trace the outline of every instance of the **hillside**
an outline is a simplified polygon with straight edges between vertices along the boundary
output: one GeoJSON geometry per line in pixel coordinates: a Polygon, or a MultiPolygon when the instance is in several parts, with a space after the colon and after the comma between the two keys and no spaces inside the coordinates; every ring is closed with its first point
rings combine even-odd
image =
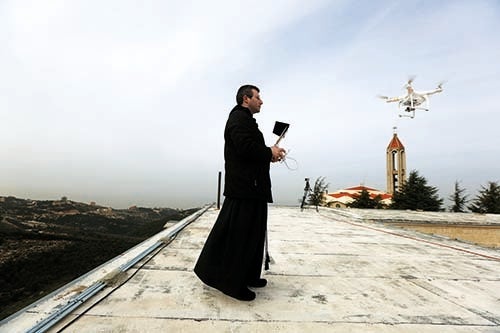
{"type": "Polygon", "coordinates": [[[184,219],[198,208],[183,210],[168,208],[152,208],[132,207],[128,209],[114,209],[94,204],[88,204],[65,200],[55,200],[39,201],[0,196],[0,320],[5,317],[130,248],[160,231],[167,221],[184,219]]]}

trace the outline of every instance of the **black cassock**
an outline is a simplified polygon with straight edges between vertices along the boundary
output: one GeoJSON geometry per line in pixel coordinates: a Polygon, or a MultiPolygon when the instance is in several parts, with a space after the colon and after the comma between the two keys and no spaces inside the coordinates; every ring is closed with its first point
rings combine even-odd
{"type": "Polygon", "coordinates": [[[206,284],[234,297],[238,295],[241,289],[247,287],[248,283],[259,279],[261,274],[265,239],[267,224],[267,203],[272,202],[271,187],[269,172],[270,163],[272,155],[271,149],[265,145],[264,139],[252,114],[247,108],[236,106],[230,113],[224,132],[225,144],[224,149],[225,167],[224,202],[218,217],[208,237],[193,271],[206,284]]]}
{"type": "Polygon", "coordinates": [[[226,198],[218,217],[208,237],[194,270],[198,277],[206,284],[232,296],[240,294],[240,289],[247,286],[248,282],[258,280],[261,274],[267,219],[267,202],[256,199],[248,200],[226,198]]]}

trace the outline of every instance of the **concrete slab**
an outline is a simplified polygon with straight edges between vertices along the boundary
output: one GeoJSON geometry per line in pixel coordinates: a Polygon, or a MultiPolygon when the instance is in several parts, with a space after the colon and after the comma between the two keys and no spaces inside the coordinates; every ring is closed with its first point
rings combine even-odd
{"type": "MultiPolygon", "coordinates": [[[[378,224],[360,216],[374,211],[353,212],[323,209],[318,213],[311,209],[301,212],[299,208],[271,206],[269,212],[269,250],[274,262],[265,274],[269,282],[265,288],[256,289],[257,299],[251,302],[241,302],[228,297],[198,280],[192,271],[195,262],[218,213],[214,208],[209,210],[179,234],[175,240],[157,254],[138,263],[121,286],[109,287],[70,315],[53,330],[67,332],[161,332],[168,330],[178,332],[448,332],[500,332],[500,251],[378,224]]],[[[403,212],[375,211],[379,218],[392,219],[409,217],[403,212]]],[[[422,218],[442,220],[444,216],[426,213],[422,218]]]]}

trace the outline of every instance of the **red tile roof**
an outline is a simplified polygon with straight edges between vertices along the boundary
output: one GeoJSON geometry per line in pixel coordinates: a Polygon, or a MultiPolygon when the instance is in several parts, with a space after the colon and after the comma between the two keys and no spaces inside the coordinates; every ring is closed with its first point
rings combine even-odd
{"type": "Polygon", "coordinates": [[[331,197],[337,199],[344,197],[348,197],[354,199],[359,196],[362,190],[368,191],[371,199],[375,199],[379,194],[382,200],[393,198],[391,194],[380,191],[376,189],[367,187],[363,185],[358,186],[352,187],[341,190],[327,194],[331,197]]]}
{"type": "Polygon", "coordinates": [[[361,185],[358,185],[360,186],[357,186],[345,189],[345,190],[358,191],[362,191],[364,189],[370,192],[371,191],[378,191],[377,189],[371,188],[361,185]]]}
{"type": "Polygon", "coordinates": [[[341,193],[333,193],[327,194],[330,196],[335,198],[339,198],[345,196],[353,197],[352,196],[352,194],[344,192],[339,192],[341,193]]]}
{"type": "Polygon", "coordinates": [[[387,150],[398,149],[404,149],[404,147],[403,145],[397,136],[397,135],[398,134],[394,133],[393,137],[389,144],[387,148],[387,150]]]}

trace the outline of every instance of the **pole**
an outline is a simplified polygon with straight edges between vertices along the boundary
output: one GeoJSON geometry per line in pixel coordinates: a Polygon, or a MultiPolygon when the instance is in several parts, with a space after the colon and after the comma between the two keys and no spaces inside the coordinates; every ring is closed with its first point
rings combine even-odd
{"type": "Polygon", "coordinates": [[[304,191],[304,195],[301,204],[300,209],[301,207],[301,212],[304,208],[305,203],[307,196],[307,195],[310,190],[309,178],[305,178],[306,185],[305,186],[304,191]]]}
{"type": "Polygon", "coordinates": [[[219,170],[218,177],[218,186],[217,203],[217,210],[221,209],[220,208],[220,204],[221,188],[221,176],[222,172],[220,171],[219,170]]]}

